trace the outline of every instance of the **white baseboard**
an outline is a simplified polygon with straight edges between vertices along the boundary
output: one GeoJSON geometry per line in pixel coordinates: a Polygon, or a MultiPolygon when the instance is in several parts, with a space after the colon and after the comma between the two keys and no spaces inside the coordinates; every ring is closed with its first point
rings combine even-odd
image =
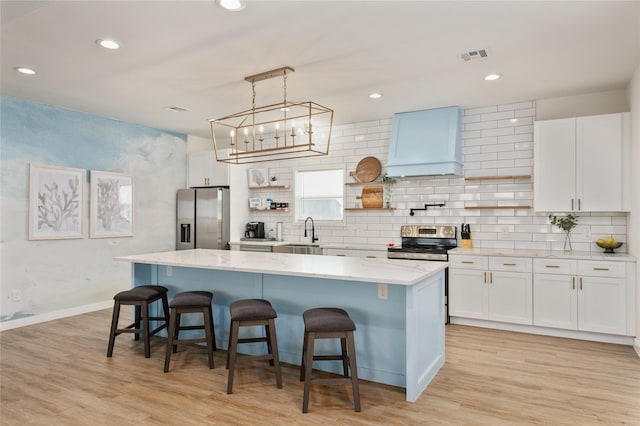
{"type": "Polygon", "coordinates": [[[640,356],[640,338],[636,337],[633,342],[633,347],[639,358],[640,356]]]}
{"type": "Polygon", "coordinates": [[[513,324],[457,317],[451,317],[451,323],[455,324],[479,327],[526,333],[533,334],[592,341],[633,346],[636,351],[640,354],[640,348],[638,339],[630,336],[624,336],[567,330],[525,325],[513,324]]]}
{"type": "Polygon", "coordinates": [[[109,300],[101,302],[75,307],[47,313],[43,314],[30,316],[8,321],[0,322],[0,331],[3,331],[12,329],[36,324],[86,313],[108,308],[113,306],[113,300],[109,300]]]}

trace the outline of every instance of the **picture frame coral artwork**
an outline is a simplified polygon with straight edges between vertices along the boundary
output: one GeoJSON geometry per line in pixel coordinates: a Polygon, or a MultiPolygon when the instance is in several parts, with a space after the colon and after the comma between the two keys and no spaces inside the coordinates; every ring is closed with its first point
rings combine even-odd
{"type": "Polygon", "coordinates": [[[86,229],[84,208],[85,204],[86,182],[86,171],[81,169],[30,163],[29,200],[29,240],[65,239],[84,238],[86,229]]]}
{"type": "Polygon", "coordinates": [[[132,175],[92,170],[90,176],[91,183],[90,232],[90,238],[127,237],[133,236],[134,220],[134,187],[132,175]]]}

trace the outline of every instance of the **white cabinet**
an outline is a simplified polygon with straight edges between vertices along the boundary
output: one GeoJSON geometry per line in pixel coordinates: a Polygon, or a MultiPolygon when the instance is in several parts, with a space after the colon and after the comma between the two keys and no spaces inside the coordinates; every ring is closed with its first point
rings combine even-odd
{"type": "Polygon", "coordinates": [[[387,252],[382,250],[371,250],[349,249],[345,249],[327,248],[323,249],[324,255],[333,256],[337,256],[344,257],[342,256],[354,257],[377,258],[386,259],[387,252]]]}
{"type": "Polygon", "coordinates": [[[451,316],[480,319],[521,324],[532,324],[532,264],[529,258],[506,257],[468,256],[450,255],[450,261],[451,265],[449,273],[449,307],[451,316]]]}
{"type": "Polygon", "coordinates": [[[534,210],[548,212],[591,211],[595,212],[628,211],[630,168],[629,160],[630,140],[629,113],[611,114],[534,122],[534,210]]]}
{"type": "Polygon", "coordinates": [[[229,165],[216,161],[215,151],[196,151],[189,153],[188,160],[188,187],[195,187],[218,186],[229,186],[229,165]]]}
{"type": "Polygon", "coordinates": [[[619,262],[575,260],[559,260],[537,259],[534,262],[534,283],[533,290],[534,314],[534,325],[575,330],[622,335],[628,334],[627,323],[625,263],[619,262]]]}

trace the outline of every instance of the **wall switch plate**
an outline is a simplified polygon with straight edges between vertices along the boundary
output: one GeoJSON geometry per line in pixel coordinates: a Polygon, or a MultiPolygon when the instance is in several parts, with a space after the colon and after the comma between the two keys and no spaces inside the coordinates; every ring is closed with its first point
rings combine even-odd
{"type": "Polygon", "coordinates": [[[12,292],[12,300],[13,302],[17,302],[21,301],[21,290],[19,289],[13,289],[12,292]]]}
{"type": "Polygon", "coordinates": [[[166,274],[169,278],[170,277],[173,275],[173,270],[171,265],[168,265],[166,268],[166,274]]]}
{"type": "Polygon", "coordinates": [[[388,284],[384,283],[379,283],[378,286],[378,299],[385,300],[389,299],[388,298],[388,284]]]}

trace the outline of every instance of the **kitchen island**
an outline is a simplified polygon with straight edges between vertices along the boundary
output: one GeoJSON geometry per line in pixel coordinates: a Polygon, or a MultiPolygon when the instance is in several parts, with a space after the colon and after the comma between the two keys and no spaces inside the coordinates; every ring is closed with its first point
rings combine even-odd
{"type": "MultiPolygon", "coordinates": [[[[226,348],[230,320],[228,306],[235,300],[246,298],[263,298],[269,300],[278,314],[276,322],[280,360],[293,364],[300,365],[304,326],[301,314],[310,307],[335,306],[347,310],[356,324],[355,336],[359,377],[363,379],[406,388],[406,399],[412,402],[416,400],[444,363],[444,271],[449,263],[309,255],[196,249],[119,257],[115,260],[132,262],[132,286],[149,284],[169,287],[169,298],[180,291],[207,290],[214,292],[214,317],[218,347],[226,348]]],[[[316,353],[334,351],[340,347],[335,341],[321,341],[316,353]]],[[[336,362],[314,366],[337,373],[341,373],[341,363],[336,362]]],[[[264,349],[256,346],[245,350],[253,354],[264,349]]]]}

